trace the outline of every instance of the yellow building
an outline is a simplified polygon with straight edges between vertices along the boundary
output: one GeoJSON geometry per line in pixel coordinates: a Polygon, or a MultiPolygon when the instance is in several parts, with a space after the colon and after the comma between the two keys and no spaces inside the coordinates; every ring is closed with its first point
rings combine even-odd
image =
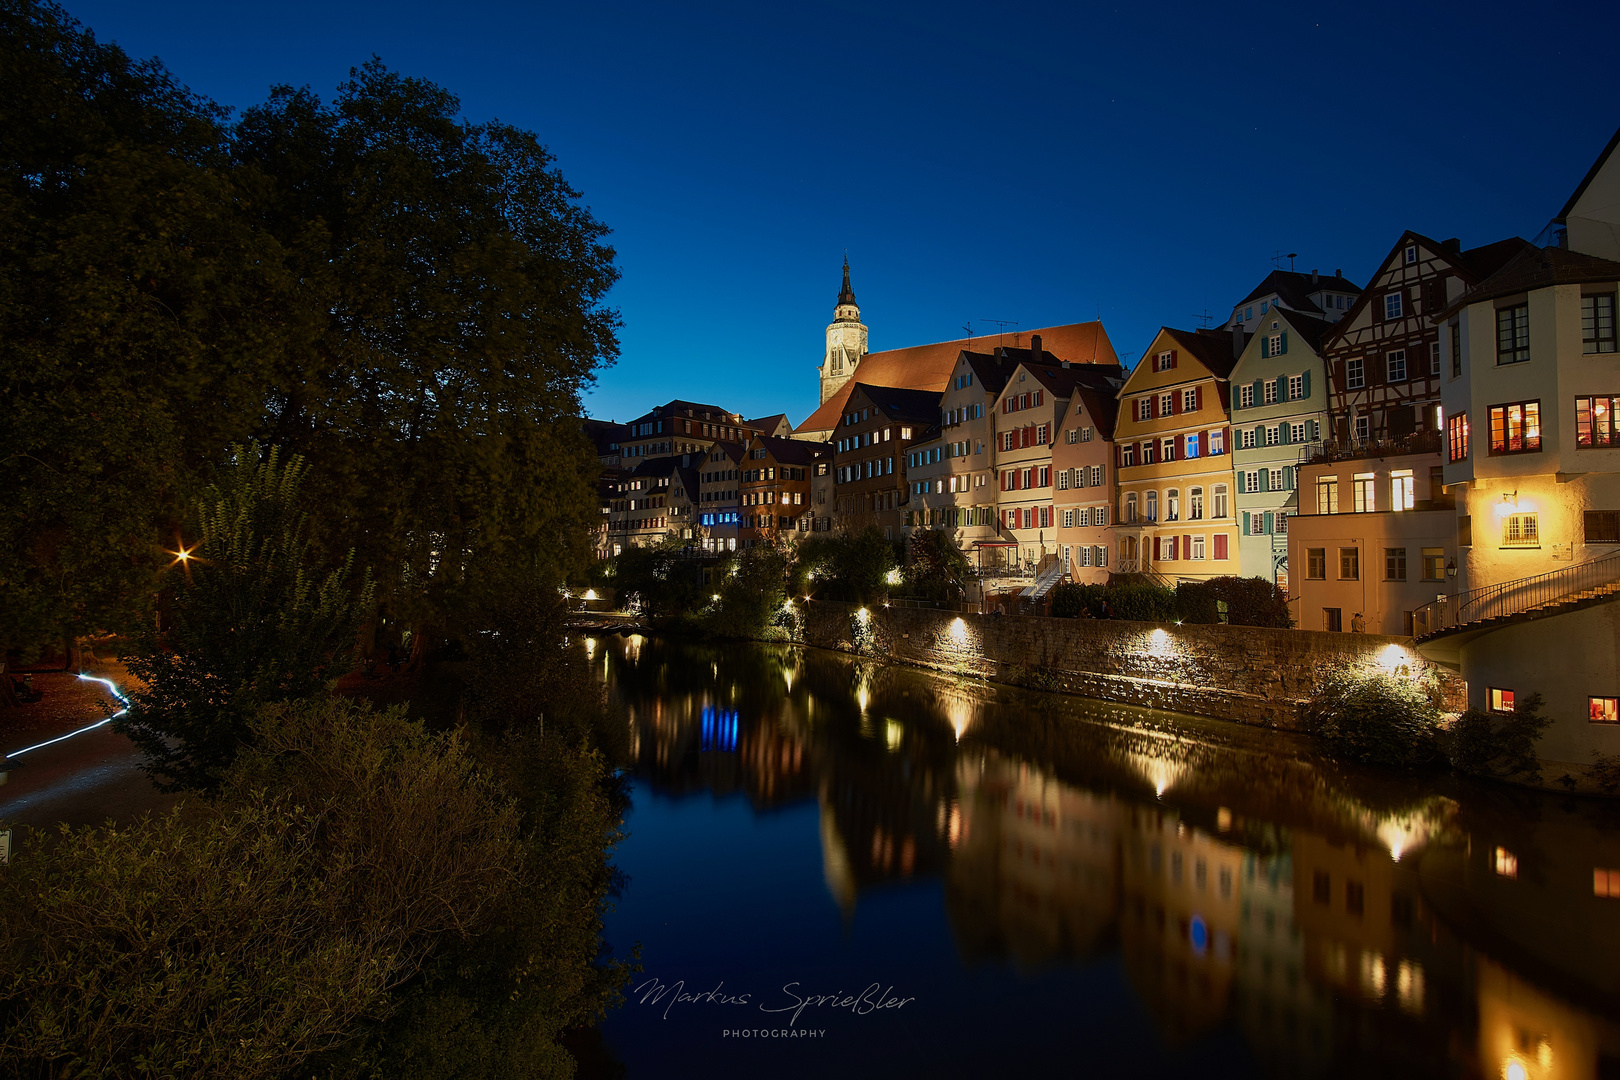
{"type": "Polygon", "coordinates": [[[1115,434],[1119,502],[1114,527],[1117,571],[1155,573],[1173,578],[1201,579],[1240,573],[1229,423],[1229,376],[1243,345],[1241,331],[1190,331],[1162,328],[1120,391],[1115,434]]]}

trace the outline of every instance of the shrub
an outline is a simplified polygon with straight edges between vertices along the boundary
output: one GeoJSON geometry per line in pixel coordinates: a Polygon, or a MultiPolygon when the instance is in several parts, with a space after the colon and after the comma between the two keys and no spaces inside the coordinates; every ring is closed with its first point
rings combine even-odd
{"type": "Polygon", "coordinates": [[[1223,576],[1200,582],[1181,582],[1176,588],[1176,608],[1178,618],[1189,623],[1212,624],[1223,622],[1233,625],[1288,628],[1294,624],[1287,607],[1287,596],[1274,583],[1258,577],[1223,576]]]}
{"type": "Polygon", "coordinates": [[[1451,725],[1448,742],[1448,756],[1453,766],[1464,772],[1490,777],[1522,778],[1531,783],[1541,783],[1541,773],[1536,745],[1544,731],[1554,721],[1539,714],[1544,702],[1540,693],[1532,693],[1518,703],[1514,712],[1496,716],[1471,707],[1451,725]]]}
{"type": "Polygon", "coordinates": [[[734,553],[716,567],[714,590],[720,597],[719,604],[708,610],[703,622],[706,632],[720,637],[752,639],[781,636],[769,633],[773,627],[791,632],[793,625],[785,625],[789,556],[783,547],[772,545],[749,548],[734,553]]]}
{"type": "Polygon", "coordinates": [[[1406,767],[1425,763],[1436,758],[1439,714],[1425,687],[1408,678],[1380,672],[1366,673],[1344,670],[1327,677],[1303,713],[1305,730],[1330,744],[1339,753],[1363,763],[1406,767]]]}
{"type": "Polygon", "coordinates": [[[964,582],[971,568],[967,559],[946,532],[930,529],[912,532],[908,553],[908,563],[903,573],[907,595],[940,603],[953,604],[960,601],[964,592],[964,582]]]}
{"type": "Polygon", "coordinates": [[[889,593],[889,574],[899,566],[896,544],[886,539],[878,528],[873,526],[856,535],[840,534],[832,536],[807,538],[798,545],[791,580],[796,594],[810,593],[824,599],[866,604],[881,602],[889,593]]]}

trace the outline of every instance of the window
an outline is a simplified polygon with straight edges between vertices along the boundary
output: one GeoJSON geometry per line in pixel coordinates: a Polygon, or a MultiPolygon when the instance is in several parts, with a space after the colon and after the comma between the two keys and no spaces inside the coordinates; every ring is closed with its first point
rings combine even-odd
{"type": "Polygon", "coordinates": [[[1539,414],[1539,400],[1494,406],[1489,408],[1490,434],[1490,455],[1541,452],[1539,414]]]}
{"type": "Polygon", "coordinates": [[[1497,308],[1497,361],[1498,365],[1527,361],[1529,357],[1528,304],[1497,308]]]}
{"type": "Polygon", "coordinates": [[[1289,400],[1300,400],[1304,398],[1304,380],[1303,373],[1299,375],[1293,375],[1289,377],[1289,400]]]}
{"type": "Polygon", "coordinates": [[[1188,434],[1185,438],[1185,457],[1189,459],[1194,459],[1200,457],[1199,438],[1198,434],[1188,434]]]}
{"type": "Polygon", "coordinates": [[[1411,470],[1397,470],[1392,472],[1391,479],[1392,509],[1398,511],[1414,509],[1415,499],[1414,477],[1411,470]]]}
{"type": "MultiPolygon", "coordinates": [[[[1287,521],[1292,512],[1284,510],[1281,510],[1276,513],[1274,531],[1278,535],[1286,535],[1288,531],[1287,521]]],[[[1286,584],[1280,581],[1277,583],[1286,591],[1286,584]]]]}
{"type": "Polygon", "coordinates": [[[1364,369],[1364,359],[1359,358],[1351,358],[1346,361],[1346,389],[1356,389],[1363,388],[1365,384],[1364,369]]]}
{"type": "Polygon", "coordinates": [[[1430,361],[1428,374],[1432,376],[1438,376],[1440,373],[1440,346],[1438,340],[1430,344],[1430,361]]]}
{"type": "Polygon", "coordinates": [[[1079,429],[1072,428],[1065,431],[1065,440],[1067,444],[1075,444],[1079,442],[1079,429]]]}
{"type": "Polygon", "coordinates": [[[1582,296],[1583,352],[1588,353],[1614,353],[1616,348],[1615,305],[1616,297],[1614,292],[1600,295],[1582,296]]]}
{"type": "Polygon", "coordinates": [[[1260,475],[1260,470],[1250,470],[1240,474],[1241,484],[1241,490],[1247,493],[1253,493],[1259,491],[1260,475]]]}
{"type": "Polygon", "coordinates": [[[1218,519],[1228,517],[1227,503],[1228,499],[1228,490],[1226,484],[1218,484],[1213,487],[1211,516],[1218,519]]]}
{"type": "Polygon", "coordinates": [[[1194,487],[1189,490],[1188,501],[1188,520],[1201,520],[1204,515],[1204,492],[1202,487],[1194,487]]]}
{"type": "Polygon", "coordinates": [[[1256,511],[1254,514],[1245,515],[1249,517],[1249,535],[1265,535],[1264,520],[1264,515],[1256,511]]]}
{"type": "Polygon", "coordinates": [[[1166,521],[1179,521],[1179,489],[1167,490],[1165,499],[1166,521]]]}
{"type": "Polygon", "coordinates": [[[1200,561],[1204,560],[1206,556],[1206,549],[1205,536],[1201,534],[1192,537],[1191,559],[1200,561]]]}
{"type": "MultiPolygon", "coordinates": [[[[903,440],[908,440],[912,438],[913,434],[913,429],[909,426],[900,428],[900,438],[903,440]]],[[[885,429],[885,437],[887,437],[887,429],[885,429]]]]}
{"type": "Polygon", "coordinates": [[[1405,581],[1407,577],[1407,550],[1403,548],[1386,548],[1384,552],[1385,556],[1385,568],[1384,581],[1405,581]]]}
{"type": "Polygon", "coordinates": [[[1352,483],[1353,497],[1353,511],[1359,513],[1376,511],[1375,486],[1375,475],[1371,473],[1354,474],[1352,483]]]}
{"type": "Polygon", "coordinates": [[[1494,848],[1493,857],[1493,868],[1495,873],[1500,876],[1511,879],[1516,879],[1518,866],[1516,856],[1505,848],[1499,846],[1494,848]]]}
{"type": "Polygon", "coordinates": [[[1395,292],[1384,295],[1384,318],[1388,320],[1401,318],[1403,314],[1403,298],[1401,293],[1395,292]]]}
{"type": "Polygon", "coordinates": [[[1502,547],[1539,548],[1538,514],[1534,513],[1510,514],[1503,519],[1502,547]]]}
{"type": "Polygon", "coordinates": [[[1074,527],[1074,511],[1071,509],[1065,509],[1062,514],[1062,525],[1065,529],[1074,527]]]}
{"type": "Polygon", "coordinates": [[[1101,486],[1103,482],[1103,466],[1099,465],[1095,465],[1090,468],[1090,486],[1101,486]]]}
{"type": "Polygon", "coordinates": [[[1370,438],[1370,418],[1364,414],[1354,418],[1353,431],[1354,440],[1359,443],[1366,443],[1370,438]]]}
{"type": "Polygon", "coordinates": [[[1159,413],[1160,417],[1173,415],[1174,409],[1174,396],[1173,392],[1168,392],[1160,395],[1159,400],[1159,413]]]}
{"type": "Polygon", "coordinates": [[[1423,569],[1423,581],[1436,582],[1444,580],[1445,572],[1444,564],[1445,560],[1443,548],[1426,547],[1422,549],[1423,569]]]}
{"type": "Polygon", "coordinates": [[[1162,440],[1162,461],[1169,462],[1176,460],[1176,441],[1173,437],[1162,440]]]}
{"type": "Polygon", "coordinates": [[[1451,351],[1451,376],[1455,378],[1460,377],[1462,370],[1462,355],[1460,341],[1460,321],[1454,319],[1449,325],[1449,331],[1451,351]]]}
{"type": "Polygon", "coordinates": [[[1487,701],[1489,711],[1496,713],[1513,713],[1515,697],[1513,689],[1494,688],[1488,688],[1487,701]]]}
{"type": "Polygon", "coordinates": [[[1584,542],[1588,544],[1620,544],[1620,512],[1612,511],[1584,511],[1584,542]]]}
{"type": "Polygon", "coordinates": [[[1157,443],[1150,441],[1141,444],[1142,456],[1142,464],[1146,465],[1155,463],[1157,459],[1156,454],[1157,443]]]}
{"type": "Polygon", "coordinates": [[[1615,420],[1615,407],[1620,404],[1620,396],[1576,397],[1577,446],[1581,448],[1594,448],[1620,445],[1615,420]]]}
{"type": "Polygon", "coordinates": [[[1280,445],[1281,439],[1282,425],[1267,427],[1265,430],[1265,446],[1271,446],[1280,445]]]}
{"type": "Polygon", "coordinates": [[[1285,490],[1284,475],[1284,470],[1281,468],[1271,468],[1268,476],[1269,490],[1274,491],[1280,491],[1285,490]]]}
{"type": "Polygon", "coordinates": [[[1152,403],[1150,398],[1139,398],[1136,403],[1136,420],[1143,421],[1151,418],[1152,403]]]}
{"type": "Polygon", "coordinates": [[[1082,442],[1087,442],[1092,441],[1094,433],[1094,428],[1087,426],[1080,429],[1081,433],[1080,437],[1082,442]]]}
{"type": "Polygon", "coordinates": [[[1302,421],[1296,422],[1290,424],[1290,442],[1296,444],[1307,442],[1307,436],[1306,423],[1302,421]]]}
{"type": "Polygon", "coordinates": [[[1407,367],[1405,350],[1396,350],[1387,354],[1387,381],[1393,383],[1407,381],[1407,367]]]}
{"type": "Polygon", "coordinates": [[[1135,448],[1134,444],[1127,444],[1121,448],[1120,452],[1121,456],[1120,463],[1122,467],[1127,467],[1135,465],[1135,448]]]}
{"type": "Polygon", "coordinates": [[[1339,574],[1339,580],[1359,580],[1359,548],[1351,546],[1339,548],[1340,563],[1339,574]]]}
{"type": "Polygon", "coordinates": [[[1198,408],[1198,387],[1184,389],[1182,393],[1182,412],[1187,413],[1196,412],[1198,408]]]}
{"type": "Polygon", "coordinates": [[[1620,898],[1620,869],[1612,869],[1594,868],[1594,896],[1605,898],[1620,898]]]}
{"type": "Polygon", "coordinates": [[[1166,351],[1157,355],[1155,365],[1155,371],[1165,371],[1170,370],[1173,366],[1173,352],[1166,351]]]}
{"type": "Polygon", "coordinates": [[[1138,496],[1133,493],[1127,495],[1125,501],[1125,521],[1132,523],[1138,521],[1138,496]]]}
{"type": "Polygon", "coordinates": [[[1358,917],[1364,915],[1365,905],[1365,892],[1364,883],[1357,881],[1347,881],[1345,890],[1346,900],[1346,913],[1358,917]]]}
{"type": "Polygon", "coordinates": [[[1277,400],[1277,381],[1268,379],[1262,383],[1263,395],[1263,400],[1265,404],[1274,404],[1277,400]]]}
{"type": "Polygon", "coordinates": [[[1254,389],[1252,384],[1243,386],[1239,388],[1239,407],[1247,408],[1254,406],[1254,389]]]}
{"type": "Polygon", "coordinates": [[[1339,512],[1338,503],[1338,482],[1337,477],[1318,478],[1316,489],[1317,494],[1316,503],[1316,514],[1335,514],[1339,512]]]}
{"type": "Polygon", "coordinates": [[[1466,413],[1460,413],[1447,418],[1447,433],[1448,459],[1452,462],[1460,462],[1467,459],[1469,451],[1469,428],[1466,413]]]}
{"type": "Polygon", "coordinates": [[[1590,696],[1589,701],[1589,719],[1591,723],[1620,724],[1620,697],[1604,696],[1590,696]]]}
{"type": "Polygon", "coordinates": [[[1405,249],[1404,256],[1405,265],[1411,265],[1417,263],[1417,249],[1415,245],[1410,245],[1405,249]]]}
{"type": "Polygon", "coordinates": [[[1240,433],[1240,444],[1241,448],[1246,449],[1253,448],[1256,444],[1256,434],[1255,429],[1243,429],[1240,433]]]}
{"type": "Polygon", "coordinates": [[[1211,455],[1219,455],[1224,453],[1224,444],[1225,440],[1223,431],[1211,431],[1209,434],[1209,446],[1208,453],[1211,455]]]}
{"type": "Polygon", "coordinates": [[[1158,509],[1158,497],[1156,491],[1150,491],[1146,493],[1145,502],[1145,514],[1148,521],[1157,521],[1158,509]]]}
{"type": "MultiPolygon", "coordinates": [[[[1342,608],[1323,608],[1323,630],[1330,632],[1342,632],[1342,608]]],[[[1319,878],[1326,878],[1326,874],[1319,874],[1319,878]]]]}

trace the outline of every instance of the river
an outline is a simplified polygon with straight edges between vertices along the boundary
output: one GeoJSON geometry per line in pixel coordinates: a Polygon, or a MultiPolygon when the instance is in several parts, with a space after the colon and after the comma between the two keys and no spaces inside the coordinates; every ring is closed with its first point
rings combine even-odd
{"type": "Polygon", "coordinates": [[[1027,1074],[1100,1077],[1501,1077],[1507,1080],[1579,1080],[1620,1074],[1620,807],[1428,773],[1415,777],[1339,766],[1296,737],[1179,715],[994,686],[815,650],[757,645],[695,646],[636,636],[587,641],[616,717],[629,728],[634,800],[615,862],[629,879],[606,922],[606,938],[620,956],[639,942],[644,970],[601,1034],[632,1077],[975,1077],[1027,1074]]]}

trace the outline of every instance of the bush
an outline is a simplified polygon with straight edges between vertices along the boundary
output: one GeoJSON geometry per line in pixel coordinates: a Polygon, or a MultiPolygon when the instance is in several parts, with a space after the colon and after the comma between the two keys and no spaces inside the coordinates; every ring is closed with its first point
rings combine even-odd
{"type": "Polygon", "coordinates": [[[442,940],[479,931],[518,879],[522,853],[517,810],[455,737],[432,736],[398,710],[374,711],[362,702],[324,700],[267,707],[254,721],[254,743],[225,774],[216,801],[130,828],[62,828],[55,844],[31,846],[0,873],[0,901],[9,915],[0,927],[0,1058],[27,1075],[115,1075],[136,1066],[155,1075],[248,1078],[285,1075],[314,1055],[350,1041],[390,1009],[393,993],[415,974],[442,940]]]}
{"type": "Polygon", "coordinates": [[[1462,771],[1487,777],[1520,778],[1532,783],[1541,783],[1540,763],[1536,753],[1536,744],[1552,720],[1539,715],[1544,702],[1539,692],[1525,697],[1511,714],[1494,715],[1472,708],[1461,714],[1451,727],[1448,740],[1448,755],[1452,765],[1462,771]]]}
{"type": "Polygon", "coordinates": [[[931,529],[913,531],[909,545],[908,563],[904,570],[904,580],[907,596],[945,604],[956,604],[963,598],[965,580],[971,569],[968,560],[946,532],[931,529]]]}
{"type": "Polygon", "coordinates": [[[1118,581],[1107,584],[1083,584],[1065,581],[1054,586],[1050,594],[1052,615],[1056,617],[1074,617],[1107,618],[1106,612],[1111,608],[1113,618],[1125,620],[1168,622],[1176,618],[1176,593],[1169,589],[1146,581],[1118,581]]]}
{"type": "Polygon", "coordinates": [[[790,634],[793,626],[783,626],[786,608],[789,555],[782,546],[762,545],[739,551],[729,556],[716,567],[714,590],[720,597],[719,603],[706,611],[702,629],[717,637],[757,640],[771,635],[771,628],[778,627],[790,634]]]}
{"type": "Polygon", "coordinates": [[[1176,616],[1186,623],[1213,624],[1225,622],[1231,625],[1288,628],[1294,624],[1287,607],[1286,594],[1273,583],[1258,577],[1242,578],[1234,576],[1223,576],[1199,582],[1180,582],[1176,590],[1176,616]]]}
{"type": "Polygon", "coordinates": [[[856,535],[843,534],[805,538],[795,550],[796,561],[792,571],[792,584],[796,595],[813,595],[819,598],[862,604],[880,603],[890,593],[889,575],[899,567],[897,546],[873,526],[856,535]]]}
{"type": "Polygon", "coordinates": [[[1380,765],[1407,767],[1434,761],[1438,751],[1439,714],[1426,688],[1409,678],[1380,672],[1364,673],[1345,670],[1328,676],[1307,706],[1303,717],[1305,730],[1330,744],[1337,752],[1356,761],[1380,765]]]}

